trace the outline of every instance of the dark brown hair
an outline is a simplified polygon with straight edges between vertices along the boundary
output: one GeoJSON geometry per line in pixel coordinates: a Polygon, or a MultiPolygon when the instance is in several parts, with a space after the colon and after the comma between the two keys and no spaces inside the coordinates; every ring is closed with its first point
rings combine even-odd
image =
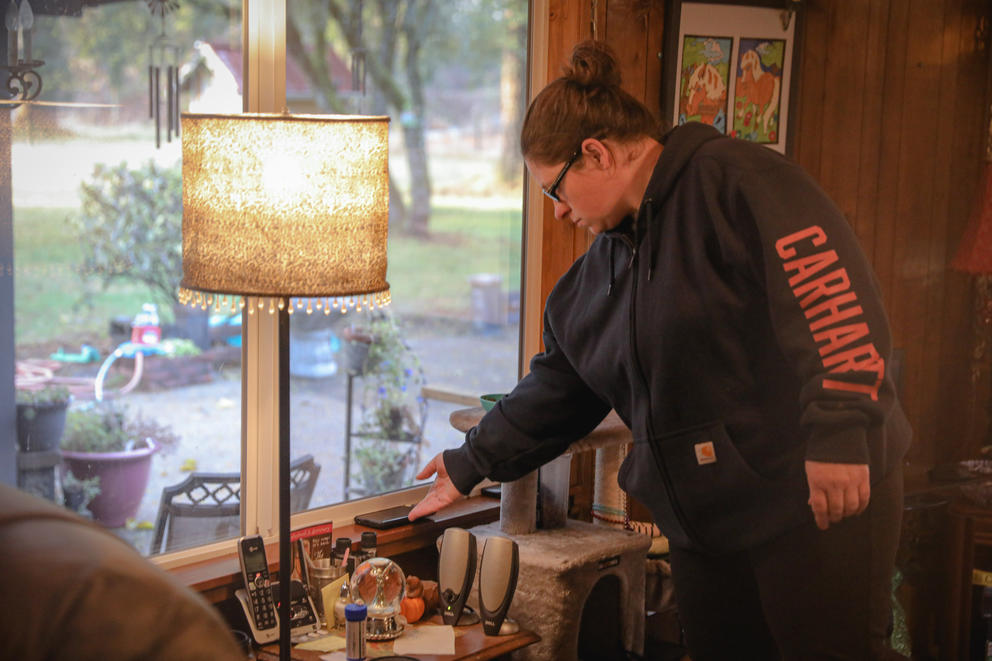
{"type": "Polygon", "coordinates": [[[660,135],[660,126],[645,105],[620,88],[621,78],[613,51],[604,42],[585,40],[574,47],[569,65],[563,67],[563,75],[546,86],[531,103],[524,120],[520,140],[521,152],[525,158],[541,164],[551,164],[567,160],[586,138],[610,138],[621,143],[644,137],[656,137],[660,135]]]}

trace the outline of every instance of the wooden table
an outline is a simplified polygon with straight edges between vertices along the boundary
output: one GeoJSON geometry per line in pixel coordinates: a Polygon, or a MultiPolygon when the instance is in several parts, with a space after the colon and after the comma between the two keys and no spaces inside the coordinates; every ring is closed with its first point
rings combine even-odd
{"type": "MultiPolygon", "coordinates": [[[[501,658],[513,651],[539,641],[541,637],[530,631],[522,629],[514,634],[502,636],[486,636],[480,623],[455,628],[455,655],[417,655],[413,657],[421,661],[484,661],[501,658]]],[[[389,656],[392,652],[393,641],[367,643],[367,658],[371,661],[380,656],[389,656]]],[[[258,650],[258,661],[279,661],[279,643],[273,643],[258,650]]],[[[292,661],[317,661],[325,652],[292,649],[291,656],[292,661]]]]}

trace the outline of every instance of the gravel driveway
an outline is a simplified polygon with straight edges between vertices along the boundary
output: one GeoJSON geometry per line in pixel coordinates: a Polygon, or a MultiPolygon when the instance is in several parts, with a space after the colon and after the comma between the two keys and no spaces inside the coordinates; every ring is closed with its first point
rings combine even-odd
{"type": "MultiPolygon", "coordinates": [[[[154,455],[149,485],[135,520],[138,526],[117,531],[145,554],[150,545],[162,488],[184,480],[192,463],[199,471],[236,472],[240,471],[240,367],[218,371],[210,383],[150,392],[134,391],[120,398],[129,410],[169,423],[182,440],[177,448],[154,455]]],[[[467,327],[442,336],[430,328],[413,328],[405,335],[412,349],[422,358],[428,386],[471,395],[510,390],[515,380],[498,375],[516,374],[517,328],[509,326],[480,334],[467,327]]],[[[343,489],[346,377],[341,369],[335,375],[318,379],[293,377],[292,390],[292,433],[293,458],[310,453],[322,468],[311,502],[311,508],[343,501],[343,489]]],[[[421,466],[438,451],[461,444],[462,434],[448,424],[449,414],[465,405],[429,400],[426,429],[420,460],[421,466]]],[[[362,386],[355,380],[356,401],[362,386]]]]}

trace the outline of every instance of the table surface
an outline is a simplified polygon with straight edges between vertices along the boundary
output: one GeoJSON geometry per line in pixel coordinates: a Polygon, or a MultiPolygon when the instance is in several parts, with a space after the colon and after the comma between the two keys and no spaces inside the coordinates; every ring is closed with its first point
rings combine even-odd
{"type": "MultiPolygon", "coordinates": [[[[603,421],[586,436],[572,443],[569,447],[567,454],[574,454],[602,448],[631,443],[632,439],[631,432],[619,417],[615,411],[610,411],[603,421]]],[[[449,421],[453,427],[459,431],[466,432],[479,423],[485,412],[482,407],[473,407],[453,411],[449,416],[449,421]]]]}
{"type": "MultiPolygon", "coordinates": [[[[455,655],[429,655],[419,654],[414,657],[420,661],[483,661],[490,660],[539,641],[540,637],[531,631],[522,629],[513,634],[501,636],[486,636],[480,623],[455,628],[455,655]]],[[[367,655],[370,661],[379,656],[387,656],[392,653],[392,641],[367,643],[367,655]]],[[[258,661],[277,661],[279,657],[279,646],[277,642],[263,647],[258,652],[258,661]]],[[[292,661],[317,661],[325,652],[292,649],[291,656],[292,661]]]]}

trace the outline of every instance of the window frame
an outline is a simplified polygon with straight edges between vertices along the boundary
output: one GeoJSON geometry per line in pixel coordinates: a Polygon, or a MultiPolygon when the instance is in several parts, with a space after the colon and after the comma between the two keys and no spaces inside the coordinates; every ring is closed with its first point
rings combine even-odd
{"type": "MultiPolygon", "coordinates": [[[[241,534],[261,534],[267,543],[275,543],[278,537],[278,316],[269,314],[246,315],[242,330],[242,485],[241,534]]],[[[244,112],[282,112],[285,108],[285,52],[286,0],[243,0],[242,36],[244,59],[244,112]]],[[[521,273],[521,312],[518,375],[524,374],[530,356],[539,350],[541,310],[540,291],[543,200],[540,189],[524,179],[521,273]]],[[[425,484],[386,494],[322,507],[291,516],[291,529],[330,521],[336,529],[353,523],[354,515],[370,510],[418,502],[430,486],[425,484]]],[[[530,0],[527,48],[527,77],[528,101],[547,81],[547,57],[549,0],[530,0]]],[[[222,541],[151,557],[153,562],[165,569],[175,569],[232,554],[232,540],[222,541]]]]}

